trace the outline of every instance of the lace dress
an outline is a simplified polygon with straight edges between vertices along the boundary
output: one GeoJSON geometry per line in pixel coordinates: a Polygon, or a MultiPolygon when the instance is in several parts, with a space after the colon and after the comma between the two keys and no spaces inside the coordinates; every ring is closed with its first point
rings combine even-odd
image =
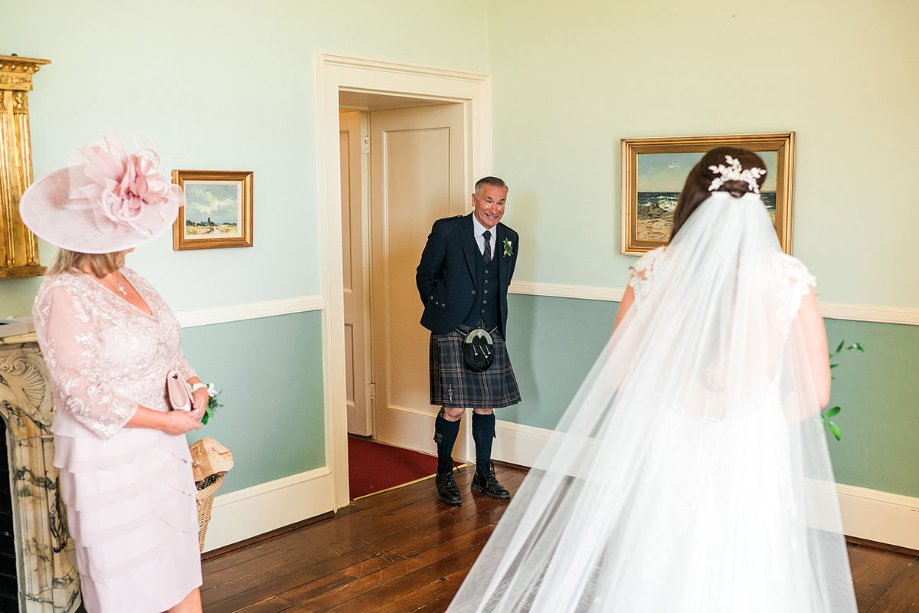
{"type": "Polygon", "coordinates": [[[62,273],[47,277],[39,290],[33,312],[39,343],[50,372],[54,402],[55,465],[60,471],[61,492],[67,507],[68,528],[75,541],[84,603],[89,613],[160,613],[179,603],[202,582],[197,536],[196,492],[186,439],[149,428],[124,428],[140,405],[159,411],[168,411],[165,389],[167,371],[178,370],[186,380],[195,374],[180,350],[180,324],[163,300],[146,280],[128,268],[120,269],[149,307],[150,316],[83,273],[62,273]]]}

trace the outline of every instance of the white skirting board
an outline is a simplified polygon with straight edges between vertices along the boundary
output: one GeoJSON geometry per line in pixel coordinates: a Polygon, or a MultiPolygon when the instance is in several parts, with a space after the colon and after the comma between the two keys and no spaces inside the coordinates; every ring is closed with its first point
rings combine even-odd
{"type": "Polygon", "coordinates": [[[837,484],[837,489],[845,534],[874,541],[919,550],[919,499],[850,485],[837,484]]]}
{"type": "Polygon", "coordinates": [[[332,476],[327,466],[305,472],[215,497],[211,519],[208,525],[205,542],[205,551],[209,551],[332,511],[334,504],[332,476]]]}
{"type": "MultiPolygon", "coordinates": [[[[846,535],[902,547],[919,550],[919,499],[850,485],[836,484],[844,530],[846,535]]],[[[493,459],[523,466],[532,466],[550,436],[551,430],[512,423],[498,420],[496,424],[497,435],[493,448],[493,459]]]]}

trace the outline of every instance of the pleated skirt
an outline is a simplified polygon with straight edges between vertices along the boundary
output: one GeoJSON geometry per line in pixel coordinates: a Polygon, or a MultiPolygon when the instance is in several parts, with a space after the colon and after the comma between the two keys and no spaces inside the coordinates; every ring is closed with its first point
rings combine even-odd
{"type": "Polygon", "coordinates": [[[68,411],[60,411],[55,418],[55,466],[59,469],[61,491],[67,510],[68,528],[74,540],[84,605],[89,613],[161,613],[176,605],[202,583],[195,495],[196,491],[186,439],[150,429],[123,429],[108,440],[99,438],[81,426],[68,411]]]}

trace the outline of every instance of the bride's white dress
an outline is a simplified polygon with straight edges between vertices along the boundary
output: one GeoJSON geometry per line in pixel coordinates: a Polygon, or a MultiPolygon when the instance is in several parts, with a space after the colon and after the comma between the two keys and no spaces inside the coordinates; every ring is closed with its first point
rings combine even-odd
{"type": "Polygon", "coordinates": [[[630,271],[635,302],[588,376],[447,612],[538,612],[547,613],[854,613],[856,609],[830,463],[798,314],[802,299],[816,283],[802,263],[780,251],[772,224],[758,196],[716,193],[692,215],[670,246],[646,254],[630,271]]]}

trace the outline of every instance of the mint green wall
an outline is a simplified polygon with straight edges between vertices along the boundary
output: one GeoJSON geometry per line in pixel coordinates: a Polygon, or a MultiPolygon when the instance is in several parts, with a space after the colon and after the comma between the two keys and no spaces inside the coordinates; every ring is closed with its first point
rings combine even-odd
{"type": "Polygon", "coordinates": [[[843,340],[862,342],[866,348],[866,354],[848,351],[836,361],[841,365],[835,369],[830,406],[840,405],[843,409],[834,420],[842,430],[842,441],[831,440],[830,449],[834,467],[839,482],[910,496],[919,496],[919,446],[916,442],[919,428],[919,327],[846,321],[827,320],[828,338],[833,349],[843,340]]]}
{"type": "MultiPolygon", "coordinates": [[[[516,280],[623,288],[631,258],[618,255],[620,137],[795,130],[798,135],[794,250],[819,278],[822,301],[918,308],[919,288],[915,278],[919,208],[907,185],[919,163],[918,81],[913,76],[919,43],[912,33],[919,5],[910,1],[817,3],[660,0],[606,2],[533,0],[358,0],[346,3],[298,0],[161,1],[154,9],[112,0],[75,3],[1,0],[0,52],[46,58],[54,62],[36,75],[30,100],[36,176],[63,165],[74,148],[114,128],[128,141],[136,130],[152,135],[170,168],[255,170],[255,248],[176,253],[168,235],[137,250],[128,262],[153,282],[176,312],[319,294],[315,92],[316,50],[491,72],[494,91],[494,170],[512,185],[506,220],[523,236],[516,280]]],[[[201,375],[223,387],[227,406],[206,431],[235,451],[237,464],[223,488],[227,492],[316,467],[323,462],[320,315],[311,313],[186,329],[184,347],[201,375]]],[[[847,358],[832,398],[842,406],[843,443],[830,445],[840,482],[918,496],[916,447],[907,440],[915,430],[917,328],[829,321],[830,337],[865,341],[870,354],[847,358]]],[[[551,428],[610,333],[615,303],[513,296],[509,345],[526,400],[501,418],[551,428]]],[[[28,314],[39,280],[0,280],[0,316],[28,314]]]]}
{"type": "Polygon", "coordinates": [[[792,0],[741,3],[736,0],[669,0],[617,1],[493,0],[488,3],[488,68],[494,83],[494,171],[510,183],[506,221],[522,235],[516,280],[621,288],[633,258],[619,255],[620,138],[796,130],[798,138],[795,213],[795,251],[818,277],[823,301],[919,308],[919,283],[915,283],[915,266],[919,258],[919,203],[907,183],[919,166],[919,80],[917,74],[919,3],[910,0],[821,2],[792,0]]]}
{"type": "MultiPolygon", "coordinates": [[[[114,0],[1,2],[0,53],[51,59],[52,63],[35,75],[30,101],[34,171],[37,177],[65,164],[75,148],[115,128],[129,144],[137,130],[151,135],[170,169],[254,170],[254,248],[172,252],[170,235],[138,249],[128,263],[148,277],[175,310],[180,311],[319,294],[320,271],[318,240],[316,114],[316,50],[473,70],[486,68],[485,0],[406,0],[333,2],[317,0],[165,0],[153,6],[114,0]]],[[[0,280],[0,316],[28,314],[39,280],[0,280]]],[[[42,257],[46,263],[54,250],[43,244],[42,257]]]]}
{"type": "MultiPolygon", "coordinates": [[[[906,184],[919,166],[919,79],[915,78],[919,44],[914,29],[919,20],[919,3],[904,0],[827,2],[702,0],[589,1],[491,0],[488,4],[488,72],[494,76],[494,172],[511,184],[505,221],[522,235],[515,281],[624,288],[633,257],[619,255],[620,138],[633,137],[796,131],[798,137],[793,249],[817,277],[820,301],[918,309],[919,202],[906,184]]],[[[845,439],[830,446],[839,482],[914,496],[919,496],[919,447],[912,440],[918,430],[919,327],[827,320],[830,340],[863,340],[870,351],[866,356],[846,356],[832,399],[844,408],[838,419],[845,439]]],[[[553,427],[609,335],[617,305],[582,300],[517,296],[510,298],[509,347],[525,400],[518,408],[502,411],[500,418],[538,427],[553,427]]]]}
{"type": "MultiPolygon", "coordinates": [[[[835,420],[842,430],[842,441],[828,440],[837,482],[910,496],[919,496],[919,446],[915,441],[919,426],[919,327],[832,320],[826,320],[829,342],[834,348],[841,340],[863,342],[866,354],[850,351],[839,358],[829,406],[840,405],[842,410],[835,420]]],[[[498,419],[540,428],[554,428],[580,384],[609,338],[618,305],[612,302],[515,295],[509,297],[508,347],[523,399],[519,405],[498,411],[498,419]]]]}
{"type": "Polygon", "coordinates": [[[498,419],[541,428],[554,428],[579,386],[610,337],[618,303],[602,301],[510,295],[508,301],[509,315],[507,341],[509,352],[523,400],[519,405],[499,410],[498,419]]]}
{"type": "Polygon", "coordinates": [[[325,466],[323,374],[321,330],[321,315],[318,311],[206,326],[187,328],[183,331],[183,347],[187,358],[204,381],[213,382],[221,392],[220,398],[224,405],[210,422],[188,437],[190,442],[209,435],[231,450],[236,465],[225,479],[221,494],[325,466]]]}
{"type": "MultiPolygon", "coordinates": [[[[0,1],[0,53],[51,59],[35,77],[30,102],[34,174],[38,176],[65,165],[75,148],[116,128],[129,148],[134,132],[144,131],[154,139],[168,169],[254,170],[254,248],[172,252],[171,233],[137,249],[127,263],[147,277],[177,312],[320,294],[316,125],[316,51],[322,51],[473,70],[486,69],[485,0],[404,0],[339,2],[296,0],[166,0],[153,6],[109,0],[72,3],[49,0],[0,1]]],[[[201,377],[223,389],[224,409],[198,436],[212,436],[232,450],[236,464],[223,485],[222,494],[322,466],[325,462],[320,312],[314,312],[185,329],[183,347],[201,377]]],[[[40,279],[0,280],[0,316],[29,314],[40,279]]],[[[54,249],[42,244],[42,261],[48,263],[54,249]]]]}

